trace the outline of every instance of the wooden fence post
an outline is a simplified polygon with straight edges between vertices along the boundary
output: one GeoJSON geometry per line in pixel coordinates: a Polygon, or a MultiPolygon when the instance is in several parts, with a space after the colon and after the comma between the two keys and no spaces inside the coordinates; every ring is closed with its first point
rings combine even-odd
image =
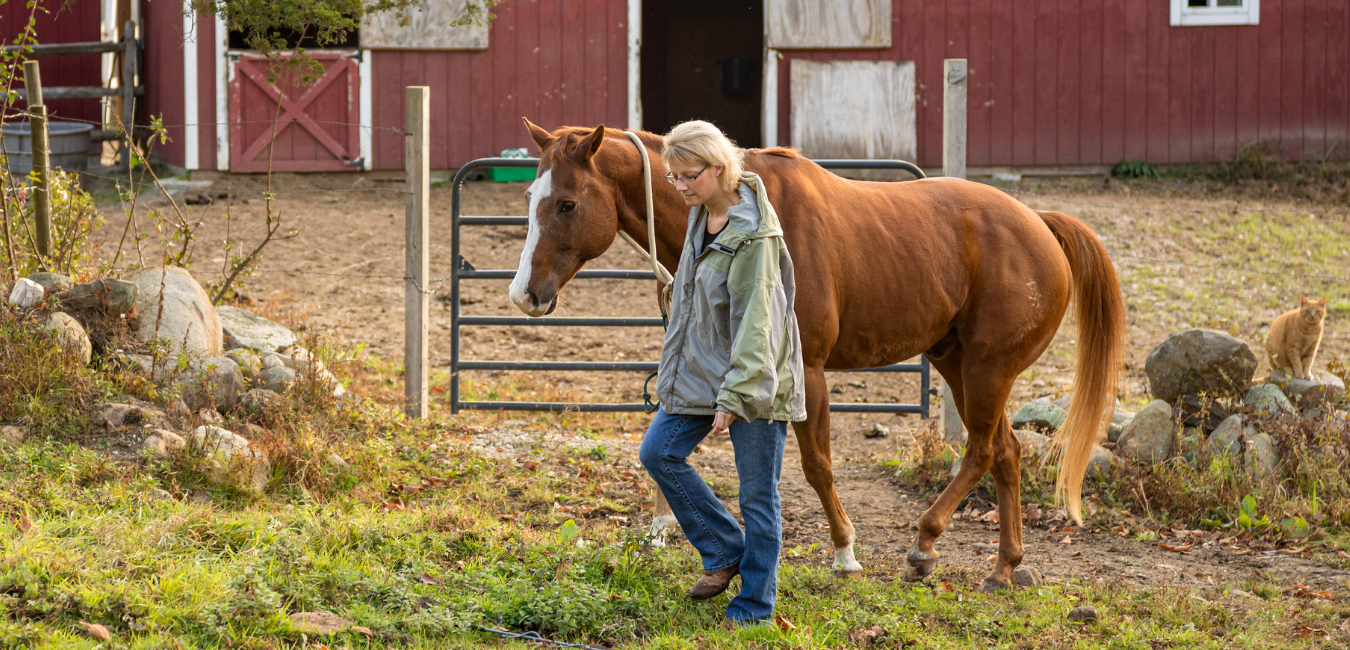
{"type": "Polygon", "coordinates": [[[120,85],[123,92],[120,119],[123,136],[123,150],[118,167],[130,171],[132,164],[134,133],[134,109],[138,54],[136,36],[136,23],[130,20],[125,22],[122,35],[123,55],[120,78],[120,85]]]}
{"type": "MultiPolygon", "coordinates": [[[[946,59],[944,63],[943,158],[944,176],[962,178],[966,175],[967,59],[946,59]]],[[[945,440],[949,442],[958,443],[962,441],[963,427],[958,410],[945,377],[941,382],[942,408],[940,417],[945,440]]]]}
{"type": "Polygon", "coordinates": [[[428,414],[428,333],[429,295],[425,290],[429,273],[429,206],[427,200],[429,192],[429,86],[406,88],[406,137],[405,157],[407,190],[406,215],[405,344],[405,407],[408,418],[420,419],[428,414]]]}
{"type": "Polygon", "coordinates": [[[30,115],[30,136],[32,168],[36,171],[37,179],[33,188],[36,246],[40,261],[40,268],[46,269],[51,254],[52,240],[49,164],[50,166],[47,112],[43,102],[38,61],[27,61],[23,64],[26,94],[30,115]]]}

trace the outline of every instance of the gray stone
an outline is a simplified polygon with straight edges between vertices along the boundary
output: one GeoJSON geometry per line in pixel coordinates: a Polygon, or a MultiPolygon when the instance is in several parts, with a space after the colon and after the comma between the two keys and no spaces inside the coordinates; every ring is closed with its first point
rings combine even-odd
{"type": "Polygon", "coordinates": [[[39,284],[27,278],[21,278],[14,285],[10,293],[9,302],[21,309],[30,309],[39,303],[44,295],[45,289],[39,284]]]}
{"type": "Polygon", "coordinates": [[[182,395],[189,408],[195,411],[206,409],[214,409],[222,413],[226,412],[238,403],[238,394],[247,387],[238,364],[228,357],[218,356],[205,359],[193,364],[181,378],[183,390],[182,395]]]}
{"type": "Polygon", "coordinates": [[[1172,408],[1164,401],[1159,399],[1152,402],[1139,411],[1122,432],[1117,443],[1117,452],[1129,459],[1150,463],[1164,461],[1172,455],[1174,443],[1174,426],[1172,408]]]}
{"type": "Polygon", "coordinates": [[[339,469],[349,469],[350,465],[339,455],[335,452],[331,452],[327,458],[328,462],[333,466],[339,469]]]}
{"type": "Polygon", "coordinates": [[[1043,432],[1053,432],[1062,424],[1066,416],[1066,411],[1062,408],[1053,404],[1043,404],[1029,403],[1018,410],[1011,420],[1012,429],[1031,429],[1043,432]]]}
{"type": "Polygon", "coordinates": [[[259,412],[273,405],[280,399],[280,395],[274,391],[266,389],[252,389],[242,395],[239,401],[239,406],[247,412],[252,413],[259,412]]]}
{"type": "Polygon", "coordinates": [[[1085,471],[1085,475],[1091,477],[1104,478],[1110,476],[1110,469],[1112,465],[1114,457],[1111,452],[1100,445],[1094,445],[1085,471]]]}
{"type": "Polygon", "coordinates": [[[1208,432],[1214,430],[1221,422],[1232,414],[1229,410],[1209,397],[1197,395],[1192,393],[1181,396],[1176,406],[1180,416],[1182,427],[1196,427],[1208,432]]]}
{"type": "Polygon", "coordinates": [[[62,312],[54,312],[45,319],[44,326],[55,331],[62,344],[76,353],[82,365],[87,365],[91,362],[93,348],[89,337],[83,326],[74,317],[62,312]]]}
{"type": "Polygon", "coordinates": [[[312,378],[322,383],[331,393],[335,397],[340,397],[346,393],[345,388],[341,383],[325,366],[322,360],[305,349],[298,346],[292,346],[286,349],[294,361],[294,367],[299,375],[305,378],[312,378]]]}
{"type": "Polygon", "coordinates": [[[246,380],[250,380],[263,370],[263,362],[259,354],[250,349],[244,348],[230,349],[225,355],[236,363],[239,367],[241,372],[246,380]]]}
{"type": "Polygon", "coordinates": [[[1045,581],[1043,576],[1036,568],[1023,565],[1013,571],[1012,576],[1012,580],[1013,584],[1021,587],[1039,587],[1044,585],[1045,581]]]}
{"type": "Polygon", "coordinates": [[[1068,620],[1074,622],[1082,622],[1080,623],[1095,622],[1098,618],[1098,614],[1095,608],[1091,606],[1080,606],[1072,609],[1068,615],[1068,620]]]}
{"type": "Polygon", "coordinates": [[[163,429],[154,429],[142,442],[142,448],[148,450],[157,457],[165,457],[186,447],[186,441],[176,433],[163,429]]]}
{"type": "Polygon", "coordinates": [[[1272,437],[1266,433],[1257,433],[1249,437],[1244,437],[1245,450],[1244,461],[1248,472],[1259,477],[1268,476],[1274,472],[1280,461],[1280,455],[1277,447],[1272,437]]]}
{"type": "Polygon", "coordinates": [[[212,357],[222,351],[222,330],[219,318],[206,292],[186,270],[176,267],[157,267],[143,270],[128,276],[127,280],[137,286],[136,312],[139,317],[138,339],[144,343],[160,337],[164,340],[167,348],[173,355],[186,349],[212,357]],[[161,293],[163,297],[163,310],[159,309],[161,293]]]}
{"type": "Polygon", "coordinates": [[[1196,427],[1188,427],[1183,430],[1176,443],[1176,455],[1181,457],[1193,465],[1199,463],[1205,444],[1205,435],[1203,430],[1196,427]]]}
{"type": "Polygon", "coordinates": [[[69,290],[75,285],[72,279],[62,274],[43,272],[38,272],[29,275],[27,278],[43,287],[45,292],[49,294],[53,294],[69,290]]]}
{"type": "Polygon", "coordinates": [[[283,365],[281,366],[273,366],[265,368],[258,376],[258,381],[262,388],[278,393],[283,393],[289,390],[295,381],[296,374],[294,370],[283,365]]]}
{"type": "Polygon", "coordinates": [[[287,356],[276,353],[262,355],[263,370],[275,367],[285,367],[294,370],[295,366],[293,359],[287,356]]]}
{"type": "Polygon", "coordinates": [[[1276,384],[1263,384],[1252,387],[1243,400],[1251,414],[1267,416],[1281,414],[1294,414],[1296,410],[1293,405],[1276,384]]]}
{"type": "Polygon", "coordinates": [[[116,364],[126,370],[139,372],[148,376],[153,376],[154,372],[154,364],[153,357],[148,355],[129,353],[123,350],[119,349],[114,351],[111,358],[116,364]]]}
{"type": "Polygon", "coordinates": [[[144,493],[148,498],[156,500],[173,500],[172,494],[162,488],[152,487],[144,493]]]}
{"type": "Polygon", "coordinates": [[[90,420],[96,426],[111,432],[127,428],[140,428],[161,422],[165,419],[162,412],[136,404],[108,402],[97,405],[90,412],[90,420]]]}
{"type": "Polygon", "coordinates": [[[1284,375],[1283,370],[1272,373],[1271,382],[1280,384],[1288,398],[1301,409],[1317,409],[1337,404],[1345,397],[1345,386],[1343,381],[1332,373],[1319,369],[1313,369],[1311,373],[1311,379],[1288,379],[1284,381],[1276,381],[1276,375],[1284,375]]]}
{"type": "Polygon", "coordinates": [[[251,448],[248,440],[227,430],[212,426],[200,426],[194,432],[190,440],[191,448],[202,453],[208,458],[211,478],[220,483],[231,485],[242,491],[256,495],[265,492],[271,467],[265,453],[251,448]]]}
{"type": "Polygon", "coordinates": [[[871,429],[865,432],[864,436],[869,439],[884,438],[889,435],[890,429],[881,423],[874,423],[871,429]]]}
{"type": "Polygon", "coordinates": [[[80,312],[92,312],[114,317],[132,313],[136,306],[139,290],[137,285],[128,281],[113,279],[105,279],[76,285],[57,296],[63,307],[80,312]]]}
{"type": "Polygon", "coordinates": [[[279,349],[290,347],[298,341],[296,335],[288,329],[272,321],[236,307],[223,306],[215,308],[221,322],[227,348],[245,348],[261,353],[275,352],[279,349]]]}
{"type": "Polygon", "coordinates": [[[1152,395],[1156,398],[1170,403],[1186,393],[1204,393],[1215,396],[1240,393],[1250,382],[1257,367],[1256,356],[1245,342],[1223,332],[1205,329],[1191,329],[1171,336],[1148,355],[1145,365],[1152,395]]]}
{"type": "Polygon", "coordinates": [[[0,426],[0,445],[8,444],[14,446],[21,445],[25,440],[27,436],[27,429],[18,426],[8,425],[0,426]]]}
{"type": "Polygon", "coordinates": [[[1047,436],[1034,431],[1024,430],[1015,430],[1014,432],[1021,444],[1022,457],[1040,458],[1044,458],[1048,450],[1051,439],[1047,436]]]}
{"type": "Polygon", "coordinates": [[[1243,447],[1244,429],[1243,416],[1235,414],[1228,417],[1208,436],[1208,451],[1213,456],[1229,455],[1234,456],[1241,456],[1243,447]]]}

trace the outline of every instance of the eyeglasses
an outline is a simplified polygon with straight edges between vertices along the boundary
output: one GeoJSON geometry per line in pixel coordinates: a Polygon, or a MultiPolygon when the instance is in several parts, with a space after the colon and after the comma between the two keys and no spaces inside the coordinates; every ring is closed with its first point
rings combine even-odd
{"type": "Polygon", "coordinates": [[[695,182],[698,178],[710,165],[706,165],[691,176],[686,176],[678,175],[673,172],[669,172],[664,176],[667,181],[673,185],[678,182],[682,182],[687,185],[690,185],[695,182]]]}

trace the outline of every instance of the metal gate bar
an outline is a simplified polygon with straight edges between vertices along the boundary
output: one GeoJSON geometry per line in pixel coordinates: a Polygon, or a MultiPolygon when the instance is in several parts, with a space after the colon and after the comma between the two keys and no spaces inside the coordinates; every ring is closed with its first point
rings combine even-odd
{"type": "MultiPolygon", "coordinates": [[[[469,162],[458,170],[452,182],[452,227],[453,231],[451,284],[451,374],[449,392],[452,414],[462,409],[483,410],[621,412],[643,412],[642,403],[585,403],[460,400],[459,371],[466,370],[637,372],[654,372],[658,362],[583,362],[495,360],[487,361],[460,361],[460,328],[465,325],[478,326],[658,327],[663,324],[661,318],[641,317],[509,317],[460,315],[460,281],[466,279],[513,279],[516,272],[511,270],[478,270],[462,258],[460,251],[460,226],[529,225],[528,216],[461,216],[461,185],[471,171],[490,168],[537,168],[538,159],[483,158],[469,162]]],[[[926,358],[920,356],[920,362],[894,364],[882,367],[840,371],[845,372],[899,372],[920,374],[920,402],[916,404],[872,403],[830,403],[830,411],[837,412],[916,414],[929,418],[931,368],[926,358]]],[[[893,160],[831,160],[814,161],[827,169],[889,169],[906,171],[918,178],[925,178],[922,170],[912,163],[893,160]]],[[[630,270],[583,270],[576,274],[575,279],[656,280],[654,272],[630,270]]]]}

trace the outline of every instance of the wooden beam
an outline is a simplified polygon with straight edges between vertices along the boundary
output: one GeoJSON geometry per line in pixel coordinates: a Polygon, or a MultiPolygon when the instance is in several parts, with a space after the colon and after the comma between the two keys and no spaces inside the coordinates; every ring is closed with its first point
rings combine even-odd
{"type": "Polygon", "coordinates": [[[406,88],[406,121],[405,172],[408,194],[406,203],[405,322],[405,412],[409,418],[420,419],[428,414],[428,395],[429,371],[428,358],[429,294],[426,290],[429,273],[429,204],[430,174],[428,153],[429,147],[429,86],[415,86],[406,88]]]}
{"type": "Polygon", "coordinates": [[[119,51],[122,47],[120,42],[83,42],[79,43],[43,44],[28,46],[3,46],[3,52],[24,52],[24,58],[31,59],[59,56],[106,53],[119,51]]]}
{"type": "MultiPolygon", "coordinates": [[[[946,59],[944,63],[943,148],[943,176],[965,178],[966,170],[967,93],[966,89],[967,63],[966,59],[946,59]]],[[[958,409],[947,381],[944,377],[941,382],[941,421],[945,440],[952,443],[960,443],[963,439],[963,426],[958,409]]]]}

